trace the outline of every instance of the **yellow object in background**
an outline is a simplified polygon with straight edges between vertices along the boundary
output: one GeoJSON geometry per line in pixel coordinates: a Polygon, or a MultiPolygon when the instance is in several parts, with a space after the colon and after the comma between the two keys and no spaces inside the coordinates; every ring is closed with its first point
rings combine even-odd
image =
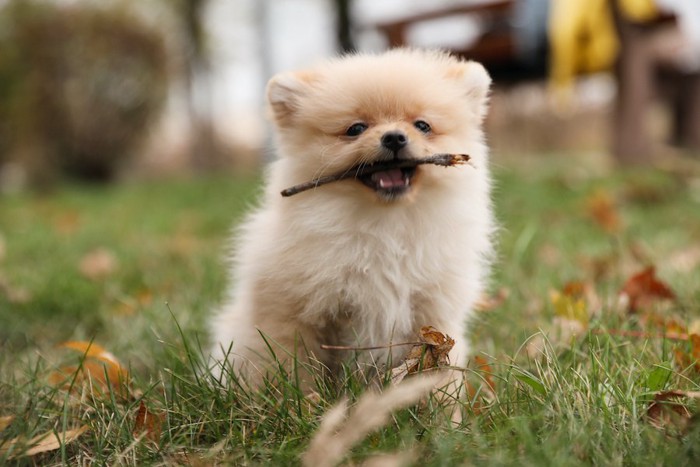
{"type": "Polygon", "coordinates": [[[571,91],[574,78],[578,73],[599,71],[608,69],[612,66],[617,54],[619,44],[617,39],[611,11],[607,0],[552,0],[548,28],[551,51],[550,78],[555,99],[555,104],[559,107],[565,107],[569,104],[571,91]]]}
{"type": "Polygon", "coordinates": [[[659,11],[654,1],[655,0],[617,0],[618,2],[621,13],[629,20],[633,22],[646,22],[654,19],[659,16],[659,11]]]}

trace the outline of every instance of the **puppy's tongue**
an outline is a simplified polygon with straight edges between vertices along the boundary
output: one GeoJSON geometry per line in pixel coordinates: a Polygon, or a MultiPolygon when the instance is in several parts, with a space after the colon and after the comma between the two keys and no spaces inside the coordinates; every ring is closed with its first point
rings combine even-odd
{"type": "Polygon", "coordinates": [[[371,175],[371,180],[381,188],[386,189],[386,188],[403,187],[407,185],[407,180],[404,176],[402,170],[397,168],[398,169],[391,169],[384,171],[376,172],[371,175]]]}

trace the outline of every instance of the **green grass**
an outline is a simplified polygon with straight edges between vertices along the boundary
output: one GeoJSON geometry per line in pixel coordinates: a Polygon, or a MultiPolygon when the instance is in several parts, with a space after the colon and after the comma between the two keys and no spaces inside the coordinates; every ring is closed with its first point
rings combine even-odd
{"type": "MultiPolygon", "coordinates": [[[[345,395],[354,401],[365,388],[352,375],[339,387],[321,387],[318,403],[308,401],[289,380],[256,393],[232,386],[229,390],[216,389],[202,368],[200,348],[206,347],[205,318],[224,293],[226,240],[231,227],[255,198],[258,180],[221,176],[212,178],[138,182],[112,186],[67,185],[48,196],[23,194],[0,197],[0,230],[5,250],[0,266],[0,416],[16,416],[0,434],[0,461],[31,465],[96,463],[103,464],[297,464],[325,411],[345,395]],[[78,354],[55,346],[71,340],[95,341],[129,367],[133,380],[128,396],[98,394],[77,382],[72,392],[50,384],[49,377],[60,365],[77,364],[78,354]],[[52,429],[59,433],[86,424],[90,431],[60,449],[32,457],[14,457],[2,447],[18,436],[29,438],[52,429]],[[103,279],[89,280],[78,271],[81,259],[97,248],[105,248],[117,258],[117,267],[103,279]],[[141,401],[163,421],[156,440],[134,437],[134,426],[141,401]]],[[[638,316],[630,316],[617,306],[617,294],[626,279],[649,263],[657,266],[657,274],[677,292],[677,301],[662,311],[685,326],[700,318],[700,264],[681,265],[678,258],[700,246],[700,171],[610,171],[568,154],[499,163],[495,170],[497,212],[502,224],[492,289],[507,288],[509,297],[494,309],[480,313],[472,328],[473,352],[489,360],[496,382],[496,397],[486,409],[464,403],[465,421],[458,427],[447,424],[438,404],[420,405],[397,412],[391,423],[367,436],[348,456],[355,463],[379,453],[412,450],[412,459],[423,465],[487,464],[492,465],[695,465],[700,459],[700,425],[696,415],[685,425],[667,424],[659,430],[644,415],[655,392],[665,389],[700,390],[700,374],[693,368],[679,368],[673,352],[687,343],[655,338],[627,338],[610,335],[606,330],[645,330],[638,316]],[[572,340],[559,340],[549,293],[572,280],[586,281],[594,291],[596,303],[589,303],[590,323],[587,332],[572,340]],[[587,205],[594,194],[603,192],[615,200],[623,227],[610,234],[590,218],[587,205]],[[528,354],[526,345],[541,334],[546,342],[528,354]]],[[[469,370],[473,385],[484,372],[469,370]]],[[[683,400],[693,414],[699,412],[692,400],[683,400]]]]}

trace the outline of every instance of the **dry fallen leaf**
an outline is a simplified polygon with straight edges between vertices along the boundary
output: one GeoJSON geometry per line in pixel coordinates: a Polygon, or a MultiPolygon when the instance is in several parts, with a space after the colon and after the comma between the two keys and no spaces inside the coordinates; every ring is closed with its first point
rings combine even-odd
{"type": "Polygon", "coordinates": [[[397,384],[403,380],[406,376],[425,370],[445,366],[449,366],[449,352],[454,345],[454,341],[451,337],[440,332],[431,326],[423,326],[420,331],[420,339],[421,343],[413,346],[401,363],[392,369],[391,374],[391,380],[392,384],[397,384]]]}
{"type": "Polygon", "coordinates": [[[57,347],[71,349],[89,357],[103,357],[111,361],[116,361],[115,357],[101,346],[93,342],[83,341],[68,341],[58,345],[57,347]]]}
{"type": "Polygon", "coordinates": [[[163,424],[165,420],[165,415],[163,412],[159,413],[154,413],[148,409],[143,400],[141,400],[137,413],[136,414],[133,434],[136,438],[145,432],[145,438],[154,443],[158,443],[161,437],[163,424]]]}
{"type": "Polygon", "coordinates": [[[700,335],[692,333],[688,337],[690,352],[681,347],[686,347],[686,345],[676,347],[674,350],[674,358],[677,365],[680,369],[684,369],[692,367],[696,372],[700,372],[700,335]]]}
{"type": "Polygon", "coordinates": [[[474,356],[474,362],[478,369],[484,377],[484,381],[490,390],[495,393],[496,389],[495,382],[493,376],[493,369],[485,358],[481,356],[474,356]]]}
{"type": "Polygon", "coordinates": [[[467,395],[470,401],[471,412],[478,415],[483,412],[496,398],[496,387],[493,370],[491,366],[485,358],[481,356],[475,356],[470,365],[480,377],[477,383],[473,384],[469,381],[465,381],[467,395]]]}
{"type": "Polygon", "coordinates": [[[588,329],[589,323],[589,318],[588,303],[585,295],[590,295],[588,285],[582,282],[574,281],[566,283],[563,287],[561,291],[550,291],[550,300],[554,308],[555,317],[553,318],[551,332],[547,333],[551,342],[569,345],[572,339],[577,337],[582,334],[588,329]]]}
{"type": "Polygon", "coordinates": [[[83,276],[91,280],[95,281],[104,279],[115,272],[117,265],[116,256],[110,251],[104,248],[97,248],[84,256],[81,260],[79,266],[79,270],[83,276]]]}
{"type": "Polygon", "coordinates": [[[0,417],[0,432],[1,432],[7,428],[12,422],[15,418],[15,416],[11,415],[9,416],[4,416],[0,417]]]}
{"type": "Polygon", "coordinates": [[[129,380],[128,370],[122,366],[115,356],[100,346],[91,342],[71,341],[59,345],[59,347],[66,348],[80,353],[82,361],[77,366],[64,366],[53,372],[48,377],[49,384],[56,386],[61,386],[65,389],[72,387],[80,387],[81,382],[89,382],[95,388],[107,394],[110,389],[123,397],[127,397],[127,384],[129,380]]]}
{"type": "Polygon", "coordinates": [[[691,417],[691,413],[687,407],[680,402],[685,398],[696,398],[700,397],[700,392],[696,392],[673,390],[668,390],[656,393],[645,414],[650,423],[657,428],[668,428],[673,427],[681,430],[685,429],[691,417]]]}
{"type": "Polygon", "coordinates": [[[589,325],[589,315],[586,301],[584,296],[585,284],[578,282],[568,282],[563,288],[561,292],[557,291],[550,292],[550,299],[554,308],[555,316],[562,318],[577,321],[585,328],[589,325]]]}
{"type": "Polygon", "coordinates": [[[599,190],[592,194],[586,201],[587,211],[590,217],[605,231],[612,234],[620,231],[622,223],[614,201],[609,193],[603,190],[599,190]]]}
{"type": "Polygon", "coordinates": [[[661,300],[675,300],[676,296],[669,286],[659,280],[656,276],[654,266],[650,266],[629,278],[620,292],[620,296],[623,301],[627,303],[627,308],[630,313],[636,313],[644,309],[648,309],[655,303],[661,300]]]}
{"type": "Polygon", "coordinates": [[[591,271],[591,275],[594,283],[600,283],[608,280],[617,271],[617,258],[611,255],[609,256],[602,255],[591,258],[586,258],[582,261],[587,267],[591,271]]]}
{"type": "Polygon", "coordinates": [[[27,441],[20,437],[8,441],[0,447],[0,455],[5,455],[11,451],[9,458],[27,457],[60,449],[63,445],[71,443],[86,431],[88,430],[88,426],[81,426],[80,428],[69,430],[59,434],[51,431],[38,435],[27,441]],[[14,448],[18,445],[29,448],[15,453],[14,448]]]}

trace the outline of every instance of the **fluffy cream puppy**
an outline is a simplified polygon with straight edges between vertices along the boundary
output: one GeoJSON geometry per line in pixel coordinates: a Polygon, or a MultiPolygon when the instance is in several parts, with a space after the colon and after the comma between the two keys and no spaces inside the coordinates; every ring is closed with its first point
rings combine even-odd
{"type": "MultiPolygon", "coordinates": [[[[277,133],[279,159],[269,167],[263,201],[238,229],[229,297],[212,323],[214,357],[221,362],[228,359],[235,371],[256,385],[275,359],[289,365],[294,355],[302,365],[308,362],[335,371],[343,353],[321,348],[321,344],[356,346],[381,346],[393,342],[416,341],[419,328],[429,324],[457,340],[449,358],[453,365],[464,365],[469,354],[465,333],[470,311],[482,291],[487,274],[494,226],[489,193],[490,181],[482,125],[491,80],[482,65],[438,52],[400,49],[377,55],[358,54],[332,60],[311,70],[277,75],[269,82],[267,96],[277,133]],[[320,176],[341,172],[359,163],[427,157],[437,153],[465,153],[471,156],[470,164],[457,167],[420,166],[414,169],[391,169],[373,175],[336,182],[283,199],[280,190],[320,176]]],[[[386,364],[388,350],[359,353],[364,360],[386,364]]],[[[394,364],[398,363],[404,348],[392,352],[394,364]]]]}

